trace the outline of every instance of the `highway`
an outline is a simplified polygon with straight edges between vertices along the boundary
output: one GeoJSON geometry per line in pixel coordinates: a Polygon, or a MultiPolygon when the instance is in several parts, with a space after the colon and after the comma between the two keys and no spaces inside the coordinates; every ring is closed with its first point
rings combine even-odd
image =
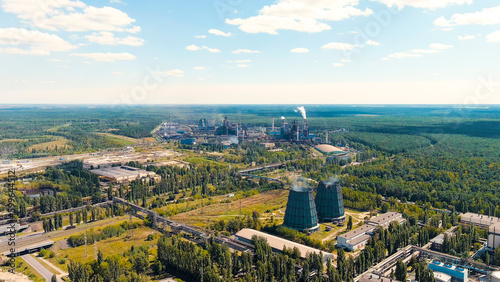
{"type": "MultiPolygon", "coordinates": [[[[32,256],[28,254],[29,255],[24,255],[20,257],[23,259],[39,273],[40,273],[42,277],[46,279],[47,282],[50,281],[51,281],[51,279],[54,274],[51,272],[46,268],[32,256]]],[[[58,280],[61,281],[63,280],[58,280]]]]}

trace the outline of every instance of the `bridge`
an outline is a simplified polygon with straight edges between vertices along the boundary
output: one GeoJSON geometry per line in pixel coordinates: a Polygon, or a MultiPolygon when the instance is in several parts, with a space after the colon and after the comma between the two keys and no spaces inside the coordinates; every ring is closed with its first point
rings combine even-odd
{"type": "MultiPolygon", "coordinates": [[[[194,237],[192,241],[196,243],[201,243],[204,239],[208,239],[214,234],[211,232],[202,230],[198,228],[185,224],[173,221],[166,218],[158,215],[158,213],[129,202],[123,199],[117,197],[113,198],[113,204],[120,204],[125,205],[129,207],[133,210],[134,215],[142,218],[143,217],[137,214],[139,212],[146,214],[152,219],[153,227],[158,228],[157,224],[162,222],[163,227],[168,226],[172,227],[172,231],[177,233],[182,231],[183,232],[190,234],[194,237]],[[195,239],[197,237],[201,238],[201,240],[195,239]]],[[[227,246],[231,248],[243,252],[253,252],[254,247],[253,245],[238,241],[229,237],[225,236],[215,236],[214,239],[216,243],[229,245],[227,246]]]]}

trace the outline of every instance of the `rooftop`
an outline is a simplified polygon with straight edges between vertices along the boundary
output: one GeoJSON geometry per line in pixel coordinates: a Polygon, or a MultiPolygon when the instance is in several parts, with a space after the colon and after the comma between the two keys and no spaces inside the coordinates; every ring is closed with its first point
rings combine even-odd
{"type": "MultiPolygon", "coordinates": [[[[402,217],[402,214],[401,213],[393,212],[388,212],[384,214],[382,214],[380,215],[372,218],[367,221],[368,224],[377,225],[384,225],[401,217],[402,217]]],[[[401,221],[397,221],[400,223],[401,223],[401,221]]]]}
{"type": "Polygon", "coordinates": [[[244,238],[251,241],[253,235],[256,235],[265,238],[269,244],[273,249],[280,250],[282,251],[284,246],[289,249],[292,248],[297,247],[301,253],[301,257],[305,258],[307,253],[322,253],[325,261],[327,257],[334,258],[333,254],[329,253],[297,243],[275,236],[255,230],[251,229],[243,229],[237,232],[235,236],[244,238]]]}
{"type": "Polygon", "coordinates": [[[322,152],[327,153],[339,152],[343,152],[345,151],[341,149],[327,144],[321,144],[316,146],[315,145],[315,150],[316,149],[322,152]]]}
{"type": "Polygon", "coordinates": [[[366,224],[339,236],[338,237],[346,238],[348,240],[358,236],[363,235],[374,230],[375,228],[375,226],[366,224]]]}
{"type": "Polygon", "coordinates": [[[488,226],[496,222],[500,222],[500,218],[496,217],[478,214],[467,212],[469,213],[466,213],[461,215],[461,220],[459,220],[463,223],[471,223],[486,226],[488,226]]]}

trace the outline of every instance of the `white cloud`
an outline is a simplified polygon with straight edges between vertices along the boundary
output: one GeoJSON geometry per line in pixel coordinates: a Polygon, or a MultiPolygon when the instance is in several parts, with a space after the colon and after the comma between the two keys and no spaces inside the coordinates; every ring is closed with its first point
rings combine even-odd
{"type": "Polygon", "coordinates": [[[41,55],[48,55],[52,52],[61,52],[75,49],[78,47],[73,45],[56,35],[35,31],[29,30],[22,28],[0,28],[0,45],[5,45],[10,47],[2,49],[1,53],[18,54],[41,55]]]}
{"type": "Polygon", "coordinates": [[[346,43],[336,42],[332,42],[322,46],[321,48],[325,49],[344,50],[346,51],[351,50],[356,47],[358,46],[356,45],[346,43]]]}
{"type": "Polygon", "coordinates": [[[478,12],[471,13],[457,14],[452,15],[449,20],[443,16],[439,18],[434,21],[434,25],[441,27],[448,27],[464,25],[470,25],[474,24],[481,25],[491,25],[500,23],[500,6],[496,7],[486,8],[478,12]]]}
{"type": "Polygon", "coordinates": [[[370,0],[375,1],[385,4],[389,7],[396,7],[400,9],[404,8],[406,6],[417,8],[432,9],[443,8],[451,5],[455,5],[472,4],[473,0],[370,0]]]}
{"type": "Polygon", "coordinates": [[[75,56],[93,59],[94,61],[111,62],[122,60],[133,60],[136,58],[134,55],[127,53],[111,53],[107,52],[109,53],[74,53],[70,55],[75,56]]]}
{"type": "Polygon", "coordinates": [[[252,62],[251,60],[247,59],[243,60],[239,60],[229,61],[225,61],[228,63],[248,63],[252,62]]]}
{"type": "Polygon", "coordinates": [[[235,54],[246,53],[250,54],[253,53],[261,53],[260,51],[245,49],[239,49],[231,52],[235,54]]]}
{"type": "Polygon", "coordinates": [[[458,39],[461,40],[470,40],[475,38],[475,37],[474,35],[470,35],[460,36],[459,34],[458,39]]]}
{"type": "Polygon", "coordinates": [[[197,66],[192,69],[196,70],[206,70],[206,67],[202,66],[197,66]]]}
{"type": "Polygon", "coordinates": [[[309,53],[309,49],[307,48],[295,48],[293,49],[289,52],[296,53],[309,53]]]}
{"type": "Polygon", "coordinates": [[[92,42],[104,45],[123,45],[136,46],[140,46],[144,45],[144,40],[140,38],[129,36],[122,38],[114,37],[114,34],[111,32],[104,31],[97,33],[93,33],[90,35],[84,36],[91,42],[92,42]]]}
{"type": "Polygon", "coordinates": [[[228,37],[232,36],[232,33],[228,32],[227,33],[216,29],[210,29],[208,32],[208,33],[219,36],[228,37]]]}
{"type": "Polygon", "coordinates": [[[352,60],[342,59],[341,58],[341,63],[350,63],[351,61],[352,60]]]}
{"type": "Polygon", "coordinates": [[[367,45],[375,46],[379,46],[380,44],[379,42],[371,40],[369,40],[365,42],[367,45]]]}
{"type": "Polygon", "coordinates": [[[486,36],[488,42],[500,42],[500,30],[495,32],[494,32],[486,36]]]}
{"type": "Polygon", "coordinates": [[[184,71],[177,69],[173,69],[175,70],[162,71],[154,72],[161,75],[170,76],[179,77],[183,77],[184,75],[184,71]]]}
{"type": "Polygon", "coordinates": [[[334,63],[333,66],[336,67],[342,67],[345,65],[341,63],[334,63]]]}
{"type": "Polygon", "coordinates": [[[52,58],[50,58],[46,60],[49,60],[47,61],[56,62],[64,62],[64,60],[52,58]]]}
{"type": "Polygon", "coordinates": [[[218,49],[214,48],[210,48],[206,46],[203,46],[202,48],[209,51],[209,52],[213,53],[217,53],[222,52],[218,49]]]}
{"type": "Polygon", "coordinates": [[[387,60],[390,58],[397,59],[410,58],[421,57],[425,54],[432,54],[439,53],[447,49],[453,48],[455,46],[439,43],[433,43],[429,45],[429,49],[413,49],[407,52],[402,52],[394,53],[389,55],[385,58],[382,58],[382,60],[387,60]]]}
{"type": "Polygon", "coordinates": [[[221,51],[218,49],[214,48],[210,48],[206,46],[199,47],[199,46],[193,44],[186,47],[185,49],[189,51],[197,51],[203,49],[207,50],[212,53],[218,53],[221,51]]]}
{"type": "Polygon", "coordinates": [[[198,39],[204,39],[208,37],[205,35],[195,35],[194,37],[198,39]]]}
{"type": "Polygon", "coordinates": [[[246,68],[249,66],[245,64],[238,64],[237,67],[242,68],[246,68]]]}
{"type": "Polygon", "coordinates": [[[140,31],[140,28],[132,26],[136,19],[130,18],[127,14],[117,9],[110,7],[106,7],[98,8],[93,6],[89,6],[80,1],[62,0],[52,1],[54,0],[2,0],[2,7],[5,12],[16,14],[20,19],[29,21],[36,28],[52,30],[79,31],[125,31],[133,33],[140,31]]]}
{"type": "Polygon", "coordinates": [[[190,45],[185,48],[186,50],[193,51],[197,51],[201,49],[201,48],[193,44],[194,45],[190,45]]]}
{"type": "Polygon", "coordinates": [[[322,21],[339,21],[356,16],[369,16],[374,12],[369,9],[361,10],[355,7],[358,5],[359,0],[339,0],[335,1],[327,0],[317,0],[313,1],[303,0],[278,0],[276,4],[265,6],[259,11],[259,15],[247,18],[226,19],[226,23],[239,26],[239,29],[248,33],[261,33],[278,34],[278,30],[289,30],[305,32],[319,32],[332,29],[331,27],[322,21]]]}

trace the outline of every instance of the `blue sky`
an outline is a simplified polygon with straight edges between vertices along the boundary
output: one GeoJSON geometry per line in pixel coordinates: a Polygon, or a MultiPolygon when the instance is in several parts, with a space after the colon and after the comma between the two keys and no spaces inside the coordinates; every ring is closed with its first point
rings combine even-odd
{"type": "Polygon", "coordinates": [[[468,107],[477,104],[500,104],[500,1],[482,0],[287,0],[265,1],[237,0],[163,0],[141,1],[113,0],[109,1],[41,0],[0,0],[0,78],[2,103],[17,103],[192,104],[272,103],[313,104],[321,103],[330,104],[461,104],[468,107]]]}

